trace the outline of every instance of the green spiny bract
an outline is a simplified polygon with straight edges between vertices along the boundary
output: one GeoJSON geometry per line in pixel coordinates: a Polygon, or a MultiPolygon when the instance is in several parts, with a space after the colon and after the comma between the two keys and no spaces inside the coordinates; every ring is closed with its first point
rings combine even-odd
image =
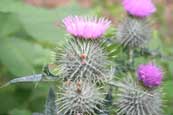
{"type": "Polygon", "coordinates": [[[75,82],[67,81],[63,88],[62,89],[61,93],[57,93],[57,97],[59,97],[56,101],[58,108],[58,114],[61,113],[63,113],[63,115],[79,115],[77,114],[84,115],[95,115],[97,111],[102,112],[103,112],[102,110],[104,99],[103,97],[104,95],[98,91],[100,90],[96,88],[95,85],[92,84],[88,82],[80,82],[82,81],[75,82]]]}
{"type": "Polygon", "coordinates": [[[162,115],[162,97],[161,90],[159,89],[155,89],[151,90],[143,88],[137,81],[135,81],[130,77],[124,79],[118,83],[119,88],[118,89],[118,97],[116,105],[117,105],[117,115],[162,115]]]}
{"type": "Polygon", "coordinates": [[[125,47],[132,48],[140,47],[144,47],[146,43],[150,40],[151,36],[151,31],[147,23],[147,20],[145,19],[139,19],[135,18],[128,16],[130,17],[127,17],[119,27],[118,29],[117,36],[117,41],[125,47]]]}
{"type": "Polygon", "coordinates": [[[104,82],[104,81],[109,79],[111,75],[110,67],[110,63],[107,58],[107,54],[105,53],[101,43],[99,40],[86,40],[74,38],[72,38],[72,39],[68,41],[64,48],[61,49],[59,53],[57,50],[56,59],[56,64],[59,66],[60,70],[60,76],[66,80],[70,80],[74,81],[81,80],[85,80],[95,82],[104,82]]]}

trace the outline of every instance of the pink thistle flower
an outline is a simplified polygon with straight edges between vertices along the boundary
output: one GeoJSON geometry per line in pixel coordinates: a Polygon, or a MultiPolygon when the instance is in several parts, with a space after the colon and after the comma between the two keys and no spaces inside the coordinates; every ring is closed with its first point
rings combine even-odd
{"type": "Polygon", "coordinates": [[[101,37],[105,31],[109,28],[111,21],[108,20],[103,18],[91,17],[74,16],[70,16],[66,17],[63,21],[64,24],[67,32],[68,32],[73,36],[78,38],[87,39],[96,39],[101,37]]]}
{"type": "Polygon", "coordinates": [[[152,63],[148,63],[150,64],[143,64],[139,65],[138,69],[137,70],[138,80],[142,81],[144,85],[151,88],[157,86],[159,86],[161,84],[163,76],[163,71],[158,67],[152,63]]]}
{"type": "Polygon", "coordinates": [[[139,17],[144,17],[149,16],[156,11],[156,9],[154,5],[151,0],[123,0],[123,1],[122,3],[126,11],[131,15],[139,17]]]}

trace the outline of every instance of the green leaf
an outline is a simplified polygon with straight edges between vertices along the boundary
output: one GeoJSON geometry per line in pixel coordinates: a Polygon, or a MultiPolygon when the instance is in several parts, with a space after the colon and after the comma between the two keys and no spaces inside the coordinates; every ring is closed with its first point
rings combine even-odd
{"type": "Polygon", "coordinates": [[[54,9],[39,8],[26,4],[21,0],[1,0],[0,9],[1,12],[12,13],[16,14],[20,20],[28,34],[30,35],[37,40],[43,40],[49,43],[62,42],[60,41],[64,40],[64,35],[65,33],[63,29],[59,29],[57,26],[57,22],[60,26],[62,25],[62,21],[61,21],[65,16],[72,15],[78,15],[83,13],[86,15],[88,15],[88,9],[81,8],[78,4],[74,2],[68,6],[62,7],[58,7],[54,9]]]}
{"type": "Polygon", "coordinates": [[[47,9],[35,7],[24,3],[22,0],[3,0],[1,1],[0,10],[1,12],[10,13],[17,16],[19,19],[26,32],[35,39],[39,41],[43,41],[45,42],[54,44],[55,42],[62,43],[60,42],[65,40],[64,39],[65,29],[61,29],[56,25],[58,24],[61,28],[62,23],[62,19],[66,16],[71,15],[78,15],[82,13],[88,14],[88,9],[84,9],[80,7],[77,3],[70,4],[69,6],[54,8],[56,9],[47,9]]]}
{"type": "MultiPolygon", "coordinates": [[[[14,94],[16,89],[14,88],[16,87],[10,87],[8,88],[4,88],[0,89],[0,103],[1,101],[0,108],[0,115],[8,115],[3,113],[7,113],[7,111],[11,111],[14,107],[16,107],[20,106],[21,103],[17,100],[15,95],[14,94]]],[[[15,115],[13,114],[8,114],[11,115],[15,115]]]]}
{"type": "Polygon", "coordinates": [[[23,1],[25,0],[1,0],[0,8],[0,12],[6,13],[15,12],[22,9],[24,6],[23,1]]]}
{"type": "Polygon", "coordinates": [[[86,12],[86,10],[84,10],[76,4],[72,4],[72,5],[64,7],[62,7],[50,10],[44,9],[43,8],[27,7],[16,12],[24,27],[29,35],[30,35],[37,40],[43,40],[50,43],[60,42],[60,44],[63,39],[64,41],[64,36],[65,32],[64,29],[61,29],[57,27],[60,26],[60,28],[62,24],[62,20],[65,16],[72,15],[77,15],[86,12]]]}
{"type": "Polygon", "coordinates": [[[1,24],[0,29],[0,36],[8,36],[12,34],[17,32],[18,31],[19,31],[21,26],[19,21],[16,15],[9,13],[1,13],[0,11],[0,20],[1,24]]]}
{"type": "Polygon", "coordinates": [[[3,65],[7,66],[7,67],[12,74],[19,76],[21,76],[33,74],[35,71],[34,67],[39,65],[43,65],[46,61],[49,54],[49,50],[43,48],[39,45],[28,41],[17,38],[5,38],[7,39],[2,39],[0,43],[0,60],[3,65]]]}
{"type": "Polygon", "coordinates": [[[8,82],[3,86],[1,87],[5,87],[11,84],[17,83],[30,82],[38,82],[42,80],[44,76],[41,74],[36,74],[34,75],[28,76],[16,78],[11,80],[8,82]]]}
{"type": "Polygon", "coordinates": [[[23,109],[25,110],[17,109],[13,109],[15,110],[10,111],[10,115],[31,115],[31,112],[27,110],[23,109]]]}
{"type": "Polygon", "coordinates": [[[163,43],[159,36],[159,32],[156,30],[154,30],[153,33],[153,37],[150,42],[149,44],[149,48],[152,49],[159,49],[162,54],[164,52],[163,49],[164,51],[163,47],[163,43]]]}
{"type": "Polygon", "coordinates": [[[172,108],[173,104],[171,100],[173,99],[172,86],[173,82],[172,84],[172,78],[171,80],[164,82],[163,87],[165,95],[164,97],[165,103],[164,102],[165,108],[165,113],[166,113],[170,115],[172,115],[173,113],[172,108]]]}
{"type": "Polygon", "coordinates": [[[16,47],[20,44],[22,44],[22,40],[21,42],[16,42],[15,39],[2,39],[0,43],[0,55],[1,53],[0,57],[1,63],[7,66],[10,72],[14,74],[15,75],[23,75],[30,74],[34,72],[34,69],[31,63],[30,64],[22,53],[20,48],[16,47]]]}
{"type": "Polygon", "coordinates": [[[29,63],[33,66],[41,66],[46,63],[50,55],[51,51],[48,49],[43,48],[42,46],[38,44],[33,42],[29,42],[29,41],[17,38],[13,38],[15,39],[11,39],[11,41],[15,46],[18,50],[19,49],[21,53],[24,57],[28,63],[29,63]]]}
{"type": "MultiPolygon", "coordinates": [[[[169,100],[173,99],[172,86],[172,78],[171,80],[164,82],[163,88],[166,95],[165,97],[169,100]]],[[[171,77],[171,76],[170,75],[170,77],[171,77]]]]}
{"type": "Polygon", "coordinates": [[[55,102],[56,98],[56,97],[55,93],[51,87],[49,90],[49,92],[46,103],[45,108],[45,115],[56,115],[56,110],[57,110],[55,102]]]}
{"type": "Polygon", "coordinates": [[[60,42],[64,37],[63,38],[64,31],[57,28],[56,25],[57,17],[60,17],[56,14],[60,14],[58,13],[49,11],[42,9],[34,9],[30,8],[32,9],[24,9],[23,11],[19,12],[18,13],[19,18],[21,21],[25,29],[29,35],[30,35],[37,40],[41,41],[45,40],[44,41],[51,43],[54,43],[56,41],[60,42]]]}
{"type": "Polygon", "coordinates": [[[13,79],[8,82],[4,85],[1,87],[5,87],[9,85],[17,83],[32,82],[32,83],[35,82],[39,82],[43,81],[46,82],[44,81],[49,82],[51,82],[59,80],[59,78],[58,77],[46,76],[42,74],[33,74],[35,75],[26,76],[13,79]]]}

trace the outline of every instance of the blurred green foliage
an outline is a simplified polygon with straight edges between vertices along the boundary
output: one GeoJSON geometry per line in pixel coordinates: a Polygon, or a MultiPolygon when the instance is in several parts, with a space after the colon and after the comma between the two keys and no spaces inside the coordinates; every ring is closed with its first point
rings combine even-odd
{"type": "MultiPolygon", "coordinates": [[[[50,58],[52,49],[59,45],[63,43],[65,39],[65,33],[62,27],[61,23],[61,19],[66,16],[71,15],[78,15],[76,14],[87,15],[91,14],[100,15],[107,15],[103,13],[106,10],[112,17],[116,17],[120,20],[124,17],[119,14],[124,13],[120,4],[106,4],[105,0],[101,1],[95,0],[95,6],[89,9],[80,7],[76,2],[71,2],[71,4],[53,9],[49,9],[34,7],[26,4],[21,0],[1,0],[0,7],[0,84],[2,84],[10,80],[10,79],[22,76],[41,72],[43,65],[48,63],[50,58]]],[[[51,84],[46,83],[40,84],[34,89],[34,84],[19,84],[0,89],[0,115],[31,115],[32,112],[40,112],[43,110],[45,101],[48,91],[48,86],[51,84]]],[[[172,106],[173,108],[173,95],[172,91],[173,81],[173,60],[171,59],[159,58],[155,58],[156,62],[163,66],[165,71],[164,90],[165,93],[166,107],[165,106],[166,115],[172,115],[173,113],[172,106]]],[[[153,33],[153,38],[149,46],[152,50],[158,49],[163,55],[172,56],[173,52],[173,47],[163,44],[163,41],[159,32],[155,30],[153,33]]],[[[143,63],[147,60],[144,58],[137,58],[137,64],[143,63]]],[[[112,36],[112,34],[108,32],[107,37],[112,36]]],[[[155,16],[161,17],[157,13],[155,16]]],[[[112,32],[112,30],[109,31],[112,32]]]]}
{"type": "MultiPolygon", "coordinates": [[[[21,0],[1,0],[0,7],[0,68],[0,80],[2,84],[8,81],[13,78],[22,76],[26,75],[30,75],[34,73],[38,73],[42,71],[42,66],[48,62],[51,54],[51,52],[56,45],[61,44],[64,40],[64,35],[65,33],[63,29],[58,27],[56,24],[59,23],[60,27],[61,27],[61,19],[66,16],[71,15],[82,14],[86,14],[90,11],[87,9],[82,9],[77,3],[73,2],[70,5],[53,9],[47,9],[35,7],[26,4],[21,0]]],[[[15,85],[5,88],[0,89],[0,103],[1,101],[0,110],[0,115],[31,115],[31,112],[38,111],[42,111],[44,107],[45,98],[46,98],[48,90],[48,84],[40,84],[35,89],[33,84],[21,84],[19,85],[15,85]]]]}

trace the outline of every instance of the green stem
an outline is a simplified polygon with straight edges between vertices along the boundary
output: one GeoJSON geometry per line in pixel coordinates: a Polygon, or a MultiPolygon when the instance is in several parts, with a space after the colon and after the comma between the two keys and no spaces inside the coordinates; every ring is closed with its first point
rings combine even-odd
{"type": "Polygon", "coordinates": [[[129,61],[128,59],[129,64],[133,64],[133,49],[129,49],[129,61]]]}

